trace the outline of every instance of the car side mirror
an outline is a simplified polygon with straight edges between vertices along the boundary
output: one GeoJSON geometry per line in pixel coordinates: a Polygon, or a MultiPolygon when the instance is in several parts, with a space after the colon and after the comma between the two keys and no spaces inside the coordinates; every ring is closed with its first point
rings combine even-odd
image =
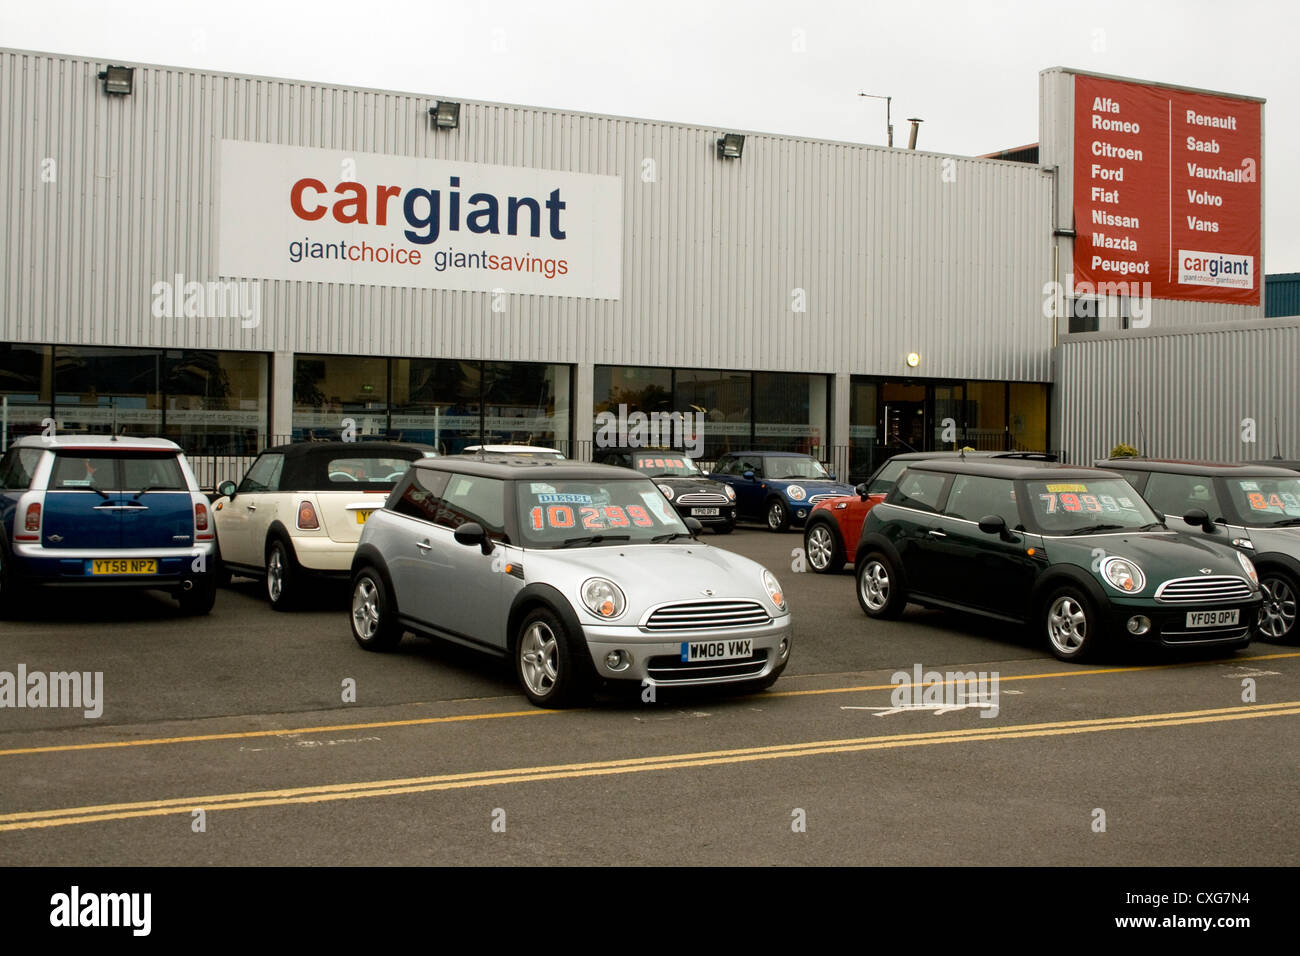
{"type": "Polygon", "coordinates": [[[698,537],[699,533],[703,530],[703,525],[699,520],[693,517],[688,516],[684,518],[684,524],[693,537],[698,537]]]}
{"type": "Polygon", "coordinates": [[[1005,519],[1001,516],[989,514],[979,519],[978,524],[979,530],[984,533],[992,535],[998,535],[1002,540],[1007,540],[1011,537],[1008,531],[1005,519]]]}
{"type": "Polygon", "coordinates": [[[233,498],[237,492],[237,487],[233,481],[227,480],[219,484],[216,489],[218,496],[233,498]]]}
{"type": "Polygon", "coordinates": [[[837,474],[834,472],[829,472],[829,479],[833,481],[837,480],[837,474]]]}
{"type": "Polygon", "coordinates": [[[869,496],[869,488],[867,482],[863,482],[855,485],[855,492],[857,493],[861,500],[866,501],[869,496]]]}
{"type": "Polygon", "coordinates": [[[493,548],[493,543],[482,526],[475,522],[468,522],[455,529],[454,538],[457,543],[468,546],[478,545],[484,555],[492,554],[493,548]]]}
{"type": "Polygon", "coordinates": [[[742,476],[747,480],[751,481],[755,479],[755,474],[752,470],[744,471],[742,476]]]}
{"type": "Polygon", "coordinates": [[[1200,526],[1203,531],[1207,533],[1214,533],[1216,529],[1207,512],[1200,509],[1193,509],[1184,515],[1184,521],[1189,525],[1200,526]]]}

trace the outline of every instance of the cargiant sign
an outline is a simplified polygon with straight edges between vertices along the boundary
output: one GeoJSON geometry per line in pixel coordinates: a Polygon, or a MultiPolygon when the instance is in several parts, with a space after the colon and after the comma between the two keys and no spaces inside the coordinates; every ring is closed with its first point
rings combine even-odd
{"type": "Polygon", "coordinates": [[[1257,305],[1260,301],[1261,196],[1260,171],[1262,135],[1260,102],[1079,75],[1075,76],[1074,175],[1075,247],[1074,280],[1078,283],[1134,283],[1154,297],[1257,305]]]}
{"type": "Polygon", "coordinates": [[[220,275],[226,276],[478,291],[504,290],[508,292],[617,299],[621,291],[622,181],[616,177],[223,140],[222,144],[220,180],[220,275]]]}

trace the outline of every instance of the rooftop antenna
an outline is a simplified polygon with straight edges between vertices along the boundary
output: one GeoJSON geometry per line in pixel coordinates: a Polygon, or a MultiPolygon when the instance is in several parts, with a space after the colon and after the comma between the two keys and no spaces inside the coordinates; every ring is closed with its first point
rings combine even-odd
{"type": "Polygon", "coordinates": [[[1151,451],[1148,444],[1144,424],[1144,419],[1139,415],[1139,431],[1143,448],[1139,457],[1151,457],[1151,451]]]}
{"type": "Polygon", "coordinates": [[[886,100],[887,118],[887,146],[893,147],[893,129],[891,115],[892,97],[879,95],[860,91],[858,95],[864,97],[882,99],[886,100]]]}
{"type": "Polygon", "coordinates": [[[1275,449],[1275,458],[1279,460],[1282,458],[1280,448],[1280,432],[1278,426],[1278,420],[1275,414],[1274,419],[1275,449]]]}

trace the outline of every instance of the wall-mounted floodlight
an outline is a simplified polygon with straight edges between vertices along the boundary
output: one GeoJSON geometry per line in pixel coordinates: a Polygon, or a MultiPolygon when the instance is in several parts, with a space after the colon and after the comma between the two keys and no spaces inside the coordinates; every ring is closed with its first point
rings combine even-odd
{"type": "Polygon", "coordinates": [[[905,359],[906,365],[910,368],[915,368],[919,366],[921,358],[918,352],[909,352],[905,359]]]}
{"type": "Polygon", "coordinates": [[[461,104],[457,102],[443,101],[437,101],[435,106],[429,108],[428,112],[436,127],[452,129],[459,127],[459,113],[461,104]]]}
{"type": "Polygon", "coordinates": [[[717,140],[717,152],[719,158],[728,159],[737,159],[741,158],[743,151],[745,136],[740,134],[727,133],[717,140]]]}
{"type": "Polygon", "coordinates": [[[97,74],[97,78],[103,81],[103,88],[105,93],[113,95],[130,95],[133,90],[133,76],[134,68],[123,66],[110,66],[103,71],[97,74]]]}

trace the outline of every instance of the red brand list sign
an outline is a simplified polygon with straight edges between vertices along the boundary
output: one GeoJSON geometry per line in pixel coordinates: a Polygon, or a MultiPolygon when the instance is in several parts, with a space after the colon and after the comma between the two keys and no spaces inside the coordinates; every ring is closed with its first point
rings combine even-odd
{"type": "Polygon", "coordinates": [[[1260,299],[1261,200],[1261,103],[1076,74],[1074,143],[1075,285],[1124,283],[1130,294],[1160,298],[1259,305],[1260,299]]]}

